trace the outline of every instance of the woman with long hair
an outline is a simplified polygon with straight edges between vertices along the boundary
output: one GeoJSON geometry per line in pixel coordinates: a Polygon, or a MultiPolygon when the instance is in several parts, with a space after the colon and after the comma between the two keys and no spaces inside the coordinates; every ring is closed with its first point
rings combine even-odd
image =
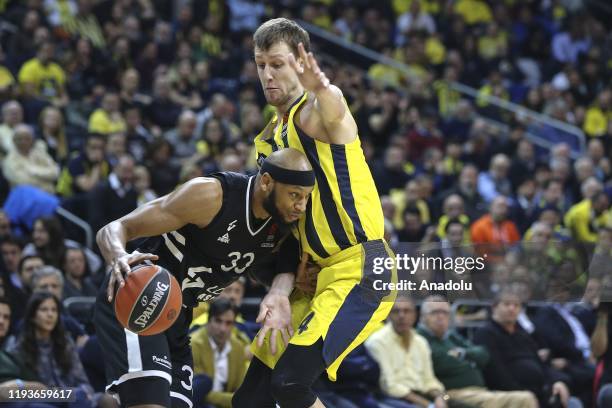
{"type": "Polygon", "coordinates": [[[59,269],[63,269],[65,254],[68,248],[81,248],[85,253],[89,269],[94,276],[102,266],[101,260],[94,252],[87,248],[83,248],[79,243],[65,238],[62,223],[55,217],[40,217],[34,222],[32,234],[32,242],[25,246],[23,252],[23,256],[30,255],[38,255],[43,259],[46,265],[50,265],[59,269]]]}
{"type": "Polygon", "coordinates": [[[8,347],[8,351],[16,356],[23,363],[25,372],[31,373],[33,377],[48,387],[67,388],[75,388],[76,401],[68,406],[76,408],[88,408],[94,406],[92,400],[94,393],[79,358],[75,345],[66,332],[60,318],[61,303],[53,294],[44,291],[33,293],[27,305],[24,318],[24,324],[16,342],[8,347]]]}

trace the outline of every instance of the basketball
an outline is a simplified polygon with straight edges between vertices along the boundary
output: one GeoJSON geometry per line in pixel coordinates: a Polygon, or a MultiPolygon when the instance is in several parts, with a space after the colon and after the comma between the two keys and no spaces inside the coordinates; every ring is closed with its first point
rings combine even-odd
{"type": "Polygon", "coordinates": [[[182,303],[182,292],[176,279],[165,269],[157,265],[138,265],[133,267],[130,274],[126,277],[124,286],[119,288],[115,297],[115,313],[118,320],[125,328],[139,335],[152,335],[160,333],[168,329],[175,321],[179,315],[182,303]]]}

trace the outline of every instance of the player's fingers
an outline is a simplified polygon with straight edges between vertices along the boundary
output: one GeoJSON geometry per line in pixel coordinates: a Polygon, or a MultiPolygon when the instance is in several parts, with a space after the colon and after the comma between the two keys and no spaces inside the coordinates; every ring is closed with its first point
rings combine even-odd
{"type": "Polygon", "coordinates": [[[318,64],[312,52],[309,52],[307,56],[309,65],[313,70],[314,71],[320,71],[318,64]]]}
{"type": "Polygon", "coordinates": [[[284,328],[282,329],[281,330],[282,337],[285,345],[286,347],[288,344],[290,339],[289,330],[288,328],[284,328]]]}
{"type": "Polygon", "coordinates": [[[107,293],[108,301],[111,302],[112,302],[114,292],[114,288],[115,280],[114,270],[111,270],[110,274],[109,281],[107,289],[107,293]]]}
{"type": "Polygon", "coordinates": [[[268,312],[268,310],[267,306],[262,305],[261,304],[259,313],[256,319],[256,323],[262,323],[264,320],[268,312]]]}
{"type": "Polygon", "coordinates": [[[271,331],[270,340],[270,350],[273,355],[275,355],[277,350],[277,346],[276,348],[277,343],[276,342],[278,330],[274,329],[271,331]]]}
{"type": "Polygon", "coordinates": [[[137,264],[147,260],[157,260],[158,256],[154,254],[146,253],[138,253],[131,257],[130,257],[127,263],[131,265],[137,264]]]}
{"type": "Polygon", "coordinates": [[[301,74],[303,73],[303,69],[297,62],[295,56],[291,53],[290,52],[288,58],[290,66],[299,74],[301,74]]]}
{"type": "Polygon", "coordinates": [[[298,50],[299,54],[303,61],[306,68],[310,69],[311,67],[308,58],[308,56],[305,50],[303,43],[299,43],[298,46],[298,50]]]}
{"type": "Polygon", "coordinates": [[[270,328],[266,326],[263,326],[257,335],[257,343],[258,347],[262,347],[264,343],[266,335],[270,328]]]}

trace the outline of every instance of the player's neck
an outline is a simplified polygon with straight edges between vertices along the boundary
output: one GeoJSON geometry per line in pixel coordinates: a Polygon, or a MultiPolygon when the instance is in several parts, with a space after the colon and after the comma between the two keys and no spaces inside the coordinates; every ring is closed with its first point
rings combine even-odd
{"type": "Polygon", "coordinates": [[[264,196],[262,191],[256,188],[252,197],[251,208],[251,214],[255,218],[261,220],[265,220],[271,216],[265,209],[263,205],[264,196]]]}
{"type": "Polygon", "coordinates": [[[277,115],[281,119],[291,108],[296,101],[303,95],[304,91],[303,87],[298,87],[294,93],[288,98],[287,102],[282,105],[276,107],[277,115]]]}

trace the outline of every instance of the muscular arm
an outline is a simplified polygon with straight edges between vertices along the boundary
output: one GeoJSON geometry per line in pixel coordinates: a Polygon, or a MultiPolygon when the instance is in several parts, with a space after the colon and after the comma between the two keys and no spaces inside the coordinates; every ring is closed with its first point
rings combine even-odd
{"type": "Polygon", "coordinates": [[[167,195],[154,200],[140,207],[123,217],[108,224],[97,233],[97,242],[106,261],[110,262],[117,257],[126,254],[125,246],[128,241],[136,238],[153,236],[176,230],[190,222],[204,228],[210,222],[219,211],[222,201],[222,189],[218,180],[211,178],[197,178],[186,183],[167,195]]]}

